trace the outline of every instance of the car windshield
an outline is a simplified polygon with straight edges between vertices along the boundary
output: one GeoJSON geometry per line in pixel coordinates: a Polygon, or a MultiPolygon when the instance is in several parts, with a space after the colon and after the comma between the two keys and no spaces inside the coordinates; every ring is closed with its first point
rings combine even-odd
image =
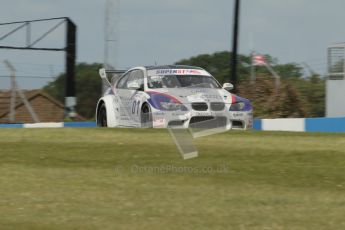
{"type": "Polygon", "coordinates": [[[151,88],[182,88],[186,87],[197,88],[221,88],[221,87],[217,81],[211,76],[197,75],[158,75],[154,76],[148,76],[148,87],[151,88]]]}

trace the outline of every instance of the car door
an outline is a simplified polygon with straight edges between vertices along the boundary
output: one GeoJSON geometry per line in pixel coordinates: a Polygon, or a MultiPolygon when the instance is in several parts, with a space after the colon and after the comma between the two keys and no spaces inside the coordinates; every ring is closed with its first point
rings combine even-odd
{"type": "Polygon", "coordinates": [[[115,87],[114,88],[115,103],[116,117],[118,119],[120,127],[121,126],[126,126],[128,123],[129,118],[127,115],[125,92],[126,88],[126,82],[127,82],[131,72],[129,72],[127,73],[119,79],[115,87]]]}
{"type": "Polygon", "coordinates": [[[119,99],[120,108],[120,125],[127,126],[135,126],[135,127],[140,125],[140,107],[142,103],[141,99],[141,95],[143,91],[144,83],[144,76],[143,71],[138,69],[139,70],[133,70],[128,73],[124,78],[119,81],[117,90],[117,94],[119,99]],[[140,86],[134,88],[132,86],[140,86]]]}

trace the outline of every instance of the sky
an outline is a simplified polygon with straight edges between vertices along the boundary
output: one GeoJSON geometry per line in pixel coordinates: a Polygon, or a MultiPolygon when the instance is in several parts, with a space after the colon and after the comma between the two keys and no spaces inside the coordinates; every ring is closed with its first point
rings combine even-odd
{"type": "MultiPolygon", "coordinates": [[[[125,69],[134,66],[160,64],[171,64],[179,60],[202,54],[226,50],[231,50],[234,0],[112,0],[106,5],[107,0],[1,0],[0,23],[56,17],[70,17],[78,27],[78,33],[77,62],[103,63],[105,58],[105,27],[108,32],[108,61],[118,69],[125,69]],[[108,17],[108,27],[105,26],[105,12],[109,12],[108,17]]],[[[345,28],[343,24],[345,20],[345,0],[288,0],[241,0],[239,52],[247,55],[252,51],[259,53],[268,54],[278,59],[280,63],[294,62],[299,64],[306,63],[316,72],[326,74],[327,56],[327,47],[333,42],[345,42],[345,28]]],[[[64,71],[64,52],[30,51],[19,51],[0,49],[0,89],[5,89],[9,87],[9,79],[4,77],[9,75],[9,71],[2,62],[7,59],[16,67],[20,88],[39,88],[54,78],[25,78],[21,76],[53,77],[64,71]]],[[[61,26],[35,46],[55,47],[62,48],[64,44],[64,27],[61,26]]],[[[16,33],[0,41],[0,45],[25,45],[25,30],[16,33]]],[[[60,21],[32,24],[32,41],[60,21]]],[[[15,27],[11,26],[0,26],[0,37],[15,27]]]]}

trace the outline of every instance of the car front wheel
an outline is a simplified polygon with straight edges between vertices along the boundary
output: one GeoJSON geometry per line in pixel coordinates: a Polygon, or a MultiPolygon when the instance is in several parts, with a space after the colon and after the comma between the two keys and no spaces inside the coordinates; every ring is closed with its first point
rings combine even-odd
{"type": "Polygon", "coordinates": [[[106,107],[104,103],[103,103],[100,108],[98,113],[97,120],[97,125],[100,127],[107,127],[107,120],[106,107]]]}
{"type": "Polygon", "coordinates": [[[152,128],[153,126],[152,119],[152,115],[151,110],[149,105],[145,103],[142,107],[141,112],[141,127],[144,128],[152,128]]]}

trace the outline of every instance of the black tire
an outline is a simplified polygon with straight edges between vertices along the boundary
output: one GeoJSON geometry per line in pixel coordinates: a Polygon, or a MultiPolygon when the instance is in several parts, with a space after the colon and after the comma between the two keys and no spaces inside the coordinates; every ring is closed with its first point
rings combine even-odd
{"type": "Polygon", "coordinates": [[[108,127],[107,124],[107,120],[106,107],[104,103],[103,103],[100,108],[98,112],[97,119],[97,125],[100,127],[108,127]]]}
{"type": "Polygon", "coordinates": [[[144,128],[151,128],[153,127],[152,116],[150,106],[146,103],[142,105],[141,111],[141,115],[140,113],[141,121],[141,127],[144,128]]]}

